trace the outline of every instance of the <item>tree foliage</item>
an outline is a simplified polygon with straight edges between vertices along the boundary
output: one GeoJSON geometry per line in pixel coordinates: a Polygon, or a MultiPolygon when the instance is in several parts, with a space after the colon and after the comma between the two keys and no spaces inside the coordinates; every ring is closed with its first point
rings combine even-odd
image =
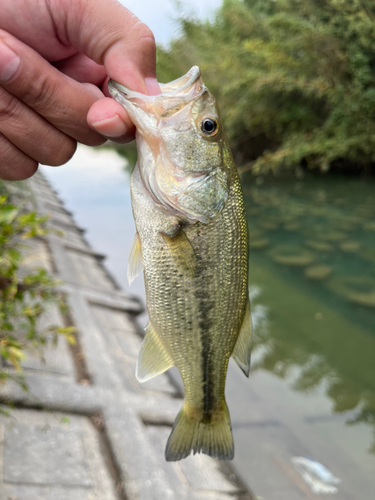
{"type": "Polygon", "coordinates": [[[301,165],[326,171],[333,164],[343,167],[353,165],[369,169],[375,162],[375,6],[371,1],[361,0],[225,0],[213,22],[203,22],[189,19],[181,20],[181,34],[168,49],[158,48],[158,77],[160,81],[169,81],[183,75],[192,65],[199,65],[205,82],[219,102],[226,128],[239,164],[254,162],[256,173],[283,168],[294,168],[301,165]]]}

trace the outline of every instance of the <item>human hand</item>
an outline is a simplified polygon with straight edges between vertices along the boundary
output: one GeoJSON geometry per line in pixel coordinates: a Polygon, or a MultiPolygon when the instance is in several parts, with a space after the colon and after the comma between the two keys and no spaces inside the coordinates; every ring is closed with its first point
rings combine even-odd
{"type": "Polygon", "coordinates": [[[154,94],[160,93],[155,74],[155,44],[152,31],[116,0],[52,0],[35,1],[27,0],[0,0],[0,179],[19,180],[27,178],[34,174],[39,164],[60,165],[69,160],[75,151],[77,141],[92,146],[102,144],[106,140],[102,135],[118,142],[125,142],[134,138],[134,127],[122,106],[109,98],[106,82],[108,76],[139,92],[154,94]],[[98,88],[103,86],[103,92],[98,88]]]}

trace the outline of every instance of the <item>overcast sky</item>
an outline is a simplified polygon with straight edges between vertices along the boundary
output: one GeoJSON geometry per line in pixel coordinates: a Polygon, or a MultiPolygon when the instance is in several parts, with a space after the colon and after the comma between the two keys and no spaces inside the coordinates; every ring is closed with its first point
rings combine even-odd
{"type": "MultiPolygon", "coordinates": [[[[120,0],[123,5],[133,12],[136,16],[150,27],[154,33],[157,43],[166,44],[176,33],[176,23],[174,20],[181,11],[181,8],[177,8],[175,0],[120,0]]],[[[182,8],[184,13],[193,14],[201,18],[208,18],[212,16],[214,12],[221,4],[223,0],[182,0],[183,7],[182,8]]]]}

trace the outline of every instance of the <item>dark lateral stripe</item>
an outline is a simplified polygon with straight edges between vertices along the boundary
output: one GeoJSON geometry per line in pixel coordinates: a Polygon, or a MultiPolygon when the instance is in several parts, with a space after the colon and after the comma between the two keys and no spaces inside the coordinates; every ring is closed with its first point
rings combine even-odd
{"type": "MultiPolygon", "coordinates": [[[[198,280],[202,283],[200,289],[195,291],[195,295],[197,300],[198,306],[200,337],[202,347],[201,358],[202,381],[203,395],[203,421],[210,423],[212,411],[214,407],[213,367],[213,362],[211,354],[210,356],[211,333],[212,320],[210,316],[211,311],[214,305],[210,292],[207,280],[198,280]]],[[[196,278],[202,273],[202,265],[200,256],[197,257],[198,263],[196,271],[196,278]]]]}
{"type": "Polygon", "coordinates": [[[203,346],[202,353],[202,370],[203,402],[203,421],[208,423],[211,419],[212,410],[214,406],[214,400],[212,378],[212,360],[209,354],[209,346],[207,341],[201,345],[203,346]]]}

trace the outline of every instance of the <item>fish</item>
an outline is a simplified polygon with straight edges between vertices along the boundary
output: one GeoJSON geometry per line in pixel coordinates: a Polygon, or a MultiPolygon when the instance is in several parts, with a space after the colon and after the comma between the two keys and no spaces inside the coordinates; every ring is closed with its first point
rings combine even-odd
{"type": "Polygon", "coordinates": [[[249,235],[243,195],[239,177],[216,101],[204,84],[198,67],[194,66],[185,76],[166,84],[160,84],[161,95],[149,96],[130,90],[113,80],[109,80],[109,93],[124,108],[135,125],[138,160],[131,178],[131,197],[136,233],[128,262],[128,276],[130,283],[143,269],[149,321],[136,364],[136,379],[142,383],[176,366],[180,372],[184,388],[184,400],[166,444],[165,457],[167,461],[179,461],[193,453],[203,453],[220,460],[231,460],[234,456],[234,445],[229,412],[225,398],[225,385],[228,363],[231,356],[247,377],[249,376],[251,343],[251,320],[248,284],[249,235]]]}

